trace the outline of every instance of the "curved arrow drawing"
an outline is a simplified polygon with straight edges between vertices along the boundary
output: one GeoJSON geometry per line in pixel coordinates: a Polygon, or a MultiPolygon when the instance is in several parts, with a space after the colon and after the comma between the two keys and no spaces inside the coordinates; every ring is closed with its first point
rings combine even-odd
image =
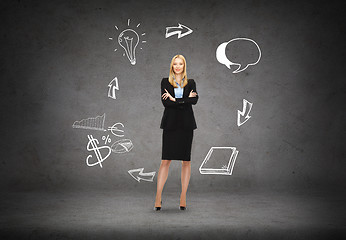
{"type": "Polygon", "coordinates": [[[243,99],[243,109],[242,111],[238,110],[237,125],[240,126],[245,123],[245,122],[251,118],[251,116],[249,116],[249,114],[251,110],[253,103],[251,103],[245,99],[243,99]],[[244,120],[242,123],[240,118],[245,116],[244,120]],[[249,106],[248,108],[246,107],[249,106]]]}
{"type": "Polygon", "coordinates": [[[128,172],[131,176],[132,177],[137,181],[140,182],[140,180],[149,181],[153,182],[153,178],[154,178],[156,172],[143,173],[144,168],[141,168],[137,169],[133,169],[128,171],[128,172]],[[137,176],[134,175],[135,172],[139,172],[137,176]],[[147,178],[144,178],[145,177],[147,178]]]}
{"type": "Polygon", "coordinates": [[[165,37],[167,38],[176,34],[178,35],[178,39],[187,35],[193,32],[193,30],[182,24],[178,23],[180,25],[177,27],[166,27],[166,32],[165,37]],[[183,34],[182,32],[185,28],[185,32],[183,34]]]}

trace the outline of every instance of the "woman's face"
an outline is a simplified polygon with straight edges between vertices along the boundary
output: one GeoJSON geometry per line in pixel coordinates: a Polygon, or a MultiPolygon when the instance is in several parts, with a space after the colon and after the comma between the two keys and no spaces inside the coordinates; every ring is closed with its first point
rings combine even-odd
{"type": "Polygon", "coordinates": [[[183,72],[184,68],[184,63],[182,59],[180,58],[176,58],[173,63],[173,70],[175,74],[181,74],[183,72]]]}

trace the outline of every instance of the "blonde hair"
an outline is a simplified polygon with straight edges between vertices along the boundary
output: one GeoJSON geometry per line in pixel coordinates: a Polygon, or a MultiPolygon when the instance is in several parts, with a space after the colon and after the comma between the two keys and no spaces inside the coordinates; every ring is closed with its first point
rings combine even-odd
{"type": "Polygon", "coordinates": [[[184,63],[184,69],[182,73],[184,81],[183,82],[183,86],[181,87],[185,87],[187,85],[188,81],[186,71],[186,61],[183,55],[176,55],[172,58],[170,66],[169,79],[170,84],[175,88],[179,87],[178,86],[174,80],[175,78],[175,74],[173,68],[173,64],[175,59],[178,58],[182,59],[184,63]]]}

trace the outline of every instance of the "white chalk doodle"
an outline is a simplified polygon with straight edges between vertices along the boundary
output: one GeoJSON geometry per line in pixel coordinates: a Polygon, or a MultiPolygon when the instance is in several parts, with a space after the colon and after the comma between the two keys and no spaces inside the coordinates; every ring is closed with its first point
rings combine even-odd
{"type": "Polygon", "coordinates": [[[235,147],[211,147],[200,167],[199,170],[201,174],[213,174],[228,175],[232,175],[233,170],[235,162],[239,152],[235,147]]]}
{"type": "Polygon", "coordinates": [[[119,34],[118,41],[119,45],[124,49],[127,56],[131,64],[134,65],[136,64],[136,60],[135,51],[139,41],[139,36],[136,31],[135,31],[132,29],[125,29],[119,34]]]}
{"type": "Polygon", "coordinates": [[[72,126],[74,128],[90,129],[93,130],[106,131],[104,128],[105,114],[105,112],[102,116],[98,116],[94,118],[91,118],[83,119],[79,121],[75,121],[72,126]]]}
{"type": "Polygon", "coordinates": [[[176,26],[172,27],[166,27],[166,31],[165,38],[167,38],[176,34],[178,35],[178,39],[187,35],[191,34],[193,31],[193,30],[186,26],[182,24],[178,23],[179,24],[176,28],[176,26]]]}
{"type": "Polygon", "coordinates": [[[109,136],[108,134],[106,138],[106,136],[102,136],[102,140],[106,141],[105,142],[105,144],[110,143],[111,142],[111,138],[110,140],[109,136]]]}
{"type": "MultiPolygon", "coordinates": [[[[144,43],[146,43],[146,40],[140,41],[140,37],[136,31],[131,28],[127,28],[120,33],[117,38],[118,42],[119,45],[123,48],[125,52],[123,55],[124,57],[126,53],[126,55],[132,65],[136,65],[136,49],[139,42],[144,43]]],[[[130,19],[128,19],[128,23],[127,26],[130,26],[130,19]]],[[[119,27],[115,26],[116,30],[119,31],[119,27]]],[[[109,36],[109,40],[113,40],[113,38],[109,36]]],[[[137,29],[140,25],[140,22],[136,27],[137,29]]],[[[142,33],[141,36],[145,36],[145,33],[142,33]]],[[[117,52],[117,49],[113,50],[117,52]]],[[[142,47],[139,48],[142,49],[142,47]]]]}
{"type": "Polygon", "coordinates": [[[129,139],[122,139],[117,141],[111,146],[111,150],[115,153],[125,153],[131,151],[133,147],[133,144],[131,140],[129,139]]]}
{"type": "Polygon", "coordinates": [[[105,159],[109,158],[108,157],[111,153],[111,148],[108,146],[98,146],[99,142],[97,139],[93,138],[93,136],[92,135],[88,135],[89,142],[88,143],[86,149],[89,151],[94,151],[95,155],[97,159],[98,160],[93,163],[91,163],[90,164],[89,159],[92,158],[92,155],[88,155],[86,159],[86,162],[88,166],[94,166],[99,164],[102,169],[102,163],[105,159]],[[108,152],[105,157],[102,157],[102,155],[100,151],[101,149],[105,149],[109,151],[108,152]]]}
{"type": "Polygon", "coordinates": [[[125,126],[122,123],[118,122],[119,123],[115,123],[112,127],[108,127],[108,130],[111,131],[112,134],[118,137],[122,137],[125,135],[121,134],[121,135],[117,133],[122,132],[124,132],[124,130],[118,128],[117,126],[120,125],[123,127],[125,126]]]}
{"type": "Polygon", "coordinates": [[[250,102],[245,99],[243,99],[243,111],[237,110],[238,113],[237,118],[237,125],[240,126],[250,119],[251,117],[249,114],[252,108],[253,103],[250,102]],[[245,118],[243,119],[245,120],[241,121],[241,117],[245,118]]]}
{"type": "MultiPolygon", "coordinates": [[[[249,67],[250,65],[254,65],[258,63],[261,57],[261,51],[258,45],[254,40],[247,38],[236,38],[226,42],[225,42],[219,45],[216,51],[216,57],[218,61],[222,64],[223,64],[229,69],[231,69],[230,65],[235,65],[239,67],[231,73],[238,73],[243,71],[249,67]],[[228,59],[226,55],[226,48],[229,43],[235,44],[240,41],[245,41],[250,42],[250,43],[255,45],[258,51],[259,52],[255,54],[259,56],[254,58],[256,59],[256,60],[250,63],[246,62],[247,63],[241,63],[233,62],[228,59]]],[[[232,57],[234,57],[233,54],[232,57]]]]}
{"type": "Polygon", "coordinates": [[[113,98],[111,99],[116,99],[116,93],[115,95],[116,90],[119,90],[118,80],[116,76],[108,85],[109,89],[108,90],[108,97],[113,98]]]}
{"type": "Polygon", "coordinates": [[[143,173],[144,168],[140,168],[138,169],[133,169],[128,171],[128,172],[136,181],[140,182],[140,180],[148,181],[153,182],[154,177],[156,173],[157,172],[153,172],[143,173]],[[136,176],[135,173],[138,173],[136,176]]]}

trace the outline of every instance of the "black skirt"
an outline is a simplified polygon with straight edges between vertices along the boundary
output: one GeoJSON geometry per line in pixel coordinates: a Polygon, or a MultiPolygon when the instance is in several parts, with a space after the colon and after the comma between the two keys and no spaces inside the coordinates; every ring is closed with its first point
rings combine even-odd
{"type": "Polygon", "coordinates": [[[191,149],[193,137],[193,130],[187,129],[189,130],[183,129],[179,129],[177,130],[163,130],[162,141],[162,160],[177,160],[190,161],[191,153],[191,149]]]}

